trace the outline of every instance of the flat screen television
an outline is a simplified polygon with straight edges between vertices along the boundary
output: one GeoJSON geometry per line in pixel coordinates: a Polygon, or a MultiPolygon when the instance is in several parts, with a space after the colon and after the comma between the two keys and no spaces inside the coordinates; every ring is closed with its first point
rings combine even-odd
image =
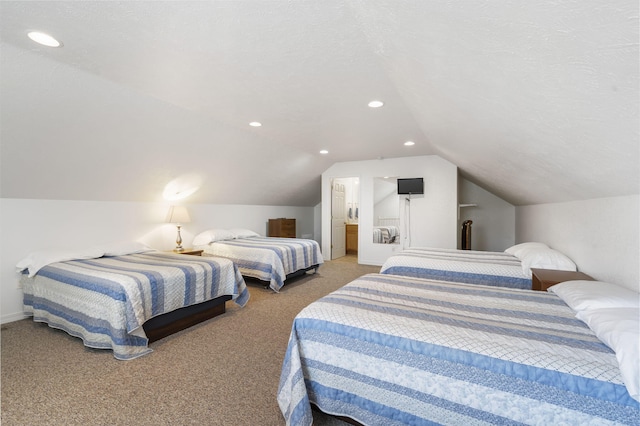
{"type": "Polygon", "coordinates": [[[397,194],[424,194],[424,187],[423,178],[398,178],[397,181],[397,194]]]}

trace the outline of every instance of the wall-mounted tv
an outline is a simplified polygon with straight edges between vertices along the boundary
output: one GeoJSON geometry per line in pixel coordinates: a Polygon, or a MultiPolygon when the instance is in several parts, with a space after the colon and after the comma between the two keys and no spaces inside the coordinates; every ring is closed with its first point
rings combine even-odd
{"type": "Polygon", "coordinates": [[[423,178],[398,178],[397,181],[397,194],[424,194],[424,187],[423,178]]]}

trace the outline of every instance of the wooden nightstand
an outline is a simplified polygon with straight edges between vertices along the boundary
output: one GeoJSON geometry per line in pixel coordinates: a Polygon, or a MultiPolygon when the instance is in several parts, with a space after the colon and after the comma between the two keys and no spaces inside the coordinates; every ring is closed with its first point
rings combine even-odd
{"type": "Polygon", "coordinates": [[[269,237],[277,237],[296,238],[296,219],[277,218],[279,219],[269,219],[268,222],[269,237]]]}
{"type": "Polygon", "coordinates": [[[561,282],[577,280],[589,280],[593,282],[594,278],[582,272],[553,270],[545,269],[538,269],[532,268],[532,290],[545,291],[550,287],[561,282]]]}
{"type": "Polygon", "coordinates": [[[197,256],[201,256],[204,250],[200,249],[197,249],[187,248],[180,251],[174,250],[173,249],[172,253],[179,254],[192,255],[197,256]]]}

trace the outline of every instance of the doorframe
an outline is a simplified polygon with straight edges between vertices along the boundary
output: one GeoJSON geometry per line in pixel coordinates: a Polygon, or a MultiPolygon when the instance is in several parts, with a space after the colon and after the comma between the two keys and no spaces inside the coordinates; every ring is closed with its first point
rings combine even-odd
{"type": "MultiPolygon", "coordinates": [[[[347,175],[322,176],[321,201],[322,201],[321,212],[321,217],[322,252],[325,259],[331,259],[332,226],[331,219],[332,195],[331,193],[334,180],[339,179],[358,179],[359,183],[357,191],[358,195],[359,205],[362,205],[362,176],[351,173],[347,175]]],[[[360,250],[358,253],[358,258],[360,258],[360,250]]]]}

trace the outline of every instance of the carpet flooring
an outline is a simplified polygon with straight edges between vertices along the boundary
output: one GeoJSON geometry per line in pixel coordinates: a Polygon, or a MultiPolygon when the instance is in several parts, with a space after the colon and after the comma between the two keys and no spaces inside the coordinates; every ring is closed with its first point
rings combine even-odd
{"type": "MultiPolygon", "coordinates": [[[[153,353],[131,361],[117,361],[110,351],[85,348],[80,339],[28,319],[4,324],[0,332],[1,358],[1,421],[4,426],[23,425],[285,425],[276,398],[279,376],[293,318],[303,307],[361,275],[379,271],[379,267],[356,264],[353,256],[325,262],[316,274],[308,274],[286,284],[280,293],[275,293],[254,282],[248,281],[251,299],[243,309],[228,301],[225,314],[151,344],[153,353]]],[[[314,425],[334,426],[347,424],[321,413],[314,413],[314,425]]]]}

